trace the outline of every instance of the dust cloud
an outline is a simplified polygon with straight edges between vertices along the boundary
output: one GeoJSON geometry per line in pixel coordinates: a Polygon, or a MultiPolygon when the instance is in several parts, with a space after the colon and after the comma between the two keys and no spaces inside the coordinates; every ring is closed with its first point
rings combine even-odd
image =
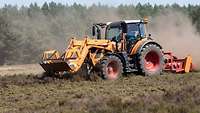
{"type": "Polygon", "coordinates": [[[199,69],[200,67],[200,57],[199,59],[200,53],[200,35],[197,33],[194,25],[192,25],[191,21],[189,18],[189,17],[178,11],[169,10],[165,10],[167,11],[164,11],[158,16],[150,20],[151,22],[149,27],[150,31],[151,34],[152,32],[152,37],[162,45],[165,51],[170,51],[174,53],[174,55],[180,58],[184,58],[185,56],[190,55],[193,57],[193,63],[195,67],[199,69]]]}
{"type": "MultiPolygon", "coordinates": [[[[45,16],[41,13],[35,13],[31,15],[34,17],[30,18],[29,16],[20,17],[22,16],[17,17],[9,14],[9,18],[13,27],[12,29],[13,33],[17,34],[21,37],[21,41],[22,45],[27,45],[27,41],[31,41],[30,43],[36,48],[40,49],[34,53],[36,54],[40,53],[45,49],[49,49],[53,48],[57,49],[61,51],[66,47],[68,40],[73,36],[80,37],[80,38],[91,33],[91,29],[89,29],[93,22],[94,23],[99,22],[116,21],[130,19],[139,19],[139,17],[135,11],[133,11],[134,16],[123,16],[118,13],[117,9],[110,8],[106,7],[103,9],[99,9],[91,6],[86,14],[90,16],[84,17],[78,15],[72,11],[63,11],[58,14],[54,17],[45,16]]],[[[152,38],[162,45],[165,51],[172,51],[177,57],[183,58],[188,55],[192,55],[193,59],[194,65],[200,67],[200,57],[199,59],[200,54],[199,49],[200,51],[200,37],[196,30],[195,26],[191,22],[190,18],[186,15],[181,12],[172,10],[163,10],[160,14],[154,17],[150,18],[150,23],[148,27],[149,33],[152,33],[152,38]]],[[[19,51],[26,50],[26,46],[22,46],[19,51]]],[[[30,59],[26,61],[28,62],[32,58],[28,51],[27,55],[30,59]]],[[[20,57],[24,58],[25,55],[23,51],[20,57]]]]}

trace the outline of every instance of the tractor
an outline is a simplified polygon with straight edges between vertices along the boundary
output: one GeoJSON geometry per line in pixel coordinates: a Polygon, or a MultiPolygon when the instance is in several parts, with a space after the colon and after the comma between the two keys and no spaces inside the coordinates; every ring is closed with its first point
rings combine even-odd
{"type": "Polygon", "coordinates": [[[164,52],[162,46],[154,40],[152,39],[151,34],[147,34],[147,27],[148,19],[142,19],[138,20],[126,20],[114,22],[100,23],[93,24],[92,29],[92,37],[86,36],[81,39],[72,38],[67,47],[65,51],[61,55],[58,51],[54,50],[44,51],[40,64],[47,74],[57,74],[61,75],[64,73],[72,74],[78,72],[85,64],[85,70],[89,74],[95,72],[104,79],[111,80],[116,80],[121,76],[126,73],[139,73],[142,75],[150,76],[155,75],[161,75],[163,71],[168,71],[172,72],[181,73],[190,72],[192,69],[192,58],[190,55],[183,59],[179,59],[170,52],[164,52]]]}

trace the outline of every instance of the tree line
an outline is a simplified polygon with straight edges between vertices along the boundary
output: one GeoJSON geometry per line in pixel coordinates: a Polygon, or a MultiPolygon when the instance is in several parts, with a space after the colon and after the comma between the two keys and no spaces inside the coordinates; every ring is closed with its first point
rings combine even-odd
{"type": "Polygon", "coordinates": [[[18,7],[19,6],[6,5],[0,9],[0,65],[9,64],[35,63],[39,61],[41,56],[41,52],[47,49],[55,48],[59,50],[64,50],[69,38],[73,36],[80,37],[84,35],[91,35],[91,27],[92,23],[112,21],[124,19],[135,19],[142,18],[145,16],[151,17],[155,17],[161,14],[166,10],[175,10],[181,12],[189,17],[192,23],[196,28],[196,32],[200,32],[200,5],[193,5],[181,6],[177,4],[167,5],[152,5],[148,3],[146,4],[124,5],[120,5],[116,7],[98,4],[99,5],[93,5],[88,7],[75,3],[72,5],[50,2],[49,3],[45,2],[41,7],[37,3],[33,3],[28,6],[24,6],[18,7]]]}

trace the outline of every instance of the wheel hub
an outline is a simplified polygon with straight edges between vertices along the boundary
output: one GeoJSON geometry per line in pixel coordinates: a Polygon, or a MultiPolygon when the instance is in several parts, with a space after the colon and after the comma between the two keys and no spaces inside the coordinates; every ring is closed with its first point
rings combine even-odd
{"type": "Polygon", "coordinates": [[[145,59],[145,68],[150,71],[155,71],[159,68],[160,60],[158,59],[160,59],[158,54],[154,51],[150,51],[150,52],[146,54],[145,59]]]}
{"type": "Polygon", "coordinates": [[[109,79],[113,80],[118,78],[119,72],[119,66],[117,62],[115,61],[111,61],[107,66],[106,71],[107,69],[108,79],[109,79]]]}

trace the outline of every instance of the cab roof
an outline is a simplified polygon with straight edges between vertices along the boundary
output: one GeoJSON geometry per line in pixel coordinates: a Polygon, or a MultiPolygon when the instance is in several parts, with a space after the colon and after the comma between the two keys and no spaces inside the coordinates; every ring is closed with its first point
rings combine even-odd
{"type": "Polygon", "coordinates": [[[107,22],[107,25],[121,23],[127,23],[125,24],[134,23],[141,23],[139,22],[143,23],[145,21],[141,20],[123,20],[121,21],[111,22],[107,22]]]}
{"type": "Polygon", "coordinates": [[[122,20],[126,23],[136,23],[143,22],[143,20],[122,20]]]}

